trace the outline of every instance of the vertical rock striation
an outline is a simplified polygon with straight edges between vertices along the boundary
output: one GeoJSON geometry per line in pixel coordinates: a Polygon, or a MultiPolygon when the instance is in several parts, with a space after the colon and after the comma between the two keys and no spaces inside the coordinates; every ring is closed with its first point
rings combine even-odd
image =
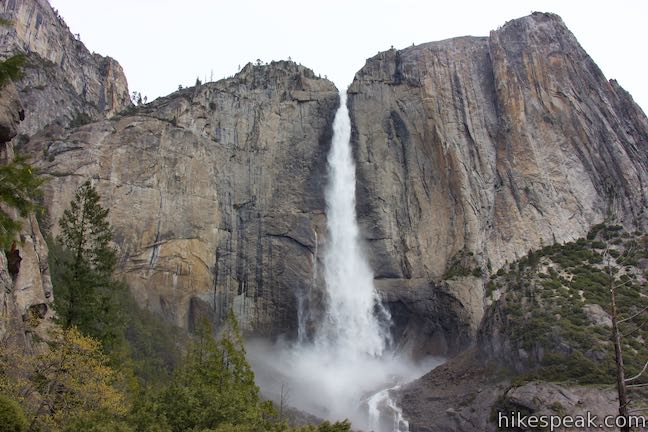
{"type": "Polygon", "coordinates": [[[233,78],[183,90],[139,108],[131,115],[117,117],[68,130],[53,127],[34,137],[26,146],[50,178],[44,189],[54,234],[57,221],[81,182],[91,177],[108,208],[120,256],[119,270],[141,303],[182,327],[191,328],[201,316],[218,320],[232,307],[245,329],[268,335],[296,332],[297,315],[295,296],[310,291],[317,279],[313,274],[318,240],[325,236],[324,197],[326,157],[331,137],[330,127],[338,102],[338,94],[332,82],[315,77],[312,71],[291,62],[275,62],[266,66],[247,66],[233,78]]]}
{"type": "Polygon", "coordinates": [[[507,23],[488,37],[465,37],[384,52],[368,60],[349,89],[359,183],[358,192],[359,217],[368,238],[368,247],[381,289],[401,318],[399,328],[406,333],[416,327],[422,330],[426,340],[434,339],[438,350],[454,350],[471,341],[483,315],[483,276],[541,246],[580,238],[611,209],[627,226],[645,226],[648,173],[648,121],[641,110],[615,81],[607,81],[557,15],[537,13],[507,23]]]}

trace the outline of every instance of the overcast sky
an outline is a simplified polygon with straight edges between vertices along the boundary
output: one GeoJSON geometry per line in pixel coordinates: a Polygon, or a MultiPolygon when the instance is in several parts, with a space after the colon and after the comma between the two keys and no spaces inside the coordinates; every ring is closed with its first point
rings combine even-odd
{"type": "Polygon", "coordinates": [[[116,58],[124,68],[131,90],[137,90],[150,99],[175,91],[179,85],[193,85],[197,77],[217,80],[234,74],[248,62],[258,59],[266,61],[290,58],[333,80],[339,88],[348,85],[367,58],[392,46],[396,48],[463,35],[484,36],[508,20],[539,11],[558,13],[607,77],[616,79],[646,111],[648,107],[647,61],[646,46],[648,42],[648,1],[619,0],[612,2],[553,0],[536,1],[528,0],[506,1],[419,0],[325,1],[291,0],[50,0],[74,33],[80,33],[81,39],[90,50],[116,58]]]}

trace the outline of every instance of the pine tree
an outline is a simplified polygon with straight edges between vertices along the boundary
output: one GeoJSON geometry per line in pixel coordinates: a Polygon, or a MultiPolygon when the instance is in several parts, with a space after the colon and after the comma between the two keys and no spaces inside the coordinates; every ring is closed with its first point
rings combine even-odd
{"type": "Polygon", "coordinates": [[[61,233],[51,254],[54,261],[52,274],[55,291],[55,307],[63,328],[77,327],[85,334],[97,338],[107,347],[122,333],[114,302],[118,301],[117,291],[124,289],[121,285],[113,280],[112,275],[116,261],[116,252],[110,244],[112,237],[112,230],[107,219],[109,211],[99,204],[100,197],[90,182],[86,181],[77,191],[69,207],[64,213],[59,222],[61,233]]]}
{"type": "Polygon", "coordinates": [[[237,426],[236,430],[271,430],[271,420],[277,418],[271,403],[262,401],[259,395],[259,390],[254,381],[254,374],[245,357],[242,337],[234,316],[230,314],[226,328],[219,340],[214,339],[210,323],[204,322],[197,331],[195,342],[190,346],[185,363],[176,373],[171,383],[160,396],[159,405],[162,411],[160,415],[165,417],[173,431],[212,429],[227,425],[237,426]]]}
{"type": "Polygon", "coordinates": [[[116,261],[116,252],[110,245],[112,238],[112,230],[107,219],[109,210],[104,208],[99,204],[100,198],[90,181],[86,181],[79,188],[70,204],[70,208],[65,211],[59,222],[61,230],[60,243],[74,254],[74,268],[90,268],[101,274],[111,275],[116,261]]]}

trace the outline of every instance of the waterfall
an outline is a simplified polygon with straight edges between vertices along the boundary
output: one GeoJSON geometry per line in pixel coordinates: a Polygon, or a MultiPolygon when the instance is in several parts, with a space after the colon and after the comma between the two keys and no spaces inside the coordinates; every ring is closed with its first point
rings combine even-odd
{"type": "Polygon", "coordinates": [[[328,157],[329,182],[325,193],[328,237],[324,260],[324,272],[328,302],[325,316],[316,336],[316,343],[354,356],[361,355],[379,356],[383,354],[388,336],[388,329],[391,318],[382,305],[373,284],[373,274],[367,259],[363,254],[355,207],[355,166],[350,144],[351,124],[346,101],[346,93],[340,92],[340,105],[334,119],[332,144],[328,157]]]}
{"type": "Polygon", "coordinates": [[[372,431],[390,430],[394,432],[409,432],[409,423],[403,416],[402,410],[392,398],[390,392],[398,390],[400,386],[395,387],[382,390],[369,397],[367,400],[369,419],[369,425],[372,431]]]}
{"type": "MultiPolygon", "coordinates": [[[[355,188],[355,166],[350,142],[351,126],[345,93],[340,93],[340,104],[333,123],[333,137],[328,157],[328,182],[325,192],[327,223],[327,234],[323,256],[326,305],[320,320],[315,320],[309,315],[310,293],[305,289],[296,293],[298,312],[298,337],[294,344],[283,339],[273,344],[265,340],[247,341],[248,356],[254,368],[257,382],[267,398],[283,401],[286,388],[289,396],[286,403],[308,413],[332,420],[351,419],[354,430],[371,430],[375,432],[408,432],[408,424],[394,396],[400,385],[417,378],[440,363],[440,359],[428,358],[420,362],[413,362],[407,353],[393,351],[389,339],[391,320],[389,313],[382,305],[373,283],[373,273],[362,246],[362,241],[356,215],[355,188]]],[[[316,251],[311,263],[315,272],[318,257],[316,251]]]]}

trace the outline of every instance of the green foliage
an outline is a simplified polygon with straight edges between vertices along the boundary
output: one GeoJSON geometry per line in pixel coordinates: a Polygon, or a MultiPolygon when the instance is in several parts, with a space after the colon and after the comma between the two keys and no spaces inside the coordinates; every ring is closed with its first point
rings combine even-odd
{"type": "Polygon", "coordinates": [[[345,421],[339,422],[331,423],[327,421],[322,422],[316,427],[309,427],[312,429],[301,429],[297,432],[304,432],[307,430],[311,430],[319,432],[347,432],[351,430],[351,423],[347,420],[343,420],[345,421]]]}
{"type": "MultiPolygon", "coordinates": [[[[20,78],[22,74],[22,68],[26,60],[25,54],[16,54],[3,61],[0,61],[0,89],[11,80],[16,80],[20,78]]],[[[14,23],[12,21],[4,18],[0,18],[0,26],[10,26],[14,23]]]]}
{"type": "Polygon", "coordinates": [[[454,265],[444,274],[444,279],[448,280],[457,278],[462,277],[471,276],[473,273],[473,269],[459,265],[454,265]]]}
{"type": "Polygon", "coordinates": [[[444,279],[449,280],[462,277],[472,276],[478,278],[482,277],[482,270],[476,263],[474,259],[474,253],[461,250],[451,258],[449,267],[444,276],[444,279]]]}
{"type": "MultiPolygon", "coordinates": [[[[0,202],[8,207],[16,210],[19,216],[24,217],[37,208],[35,200],[40,196],[40,187],[44,181],[35,171],[24,156],[17,155],[12,161],[5,165],[0,166],[0,202]]],[[[0,245],[5,249],[9,247],[15,236],[21,227],[20,222],[16,220],[8,213],[0,208],[0,245]]]]}
{"type": "Polygon", "coordinates": [[[83,335],[74,328],[65,330],[55,327],[50,334],[49,348],[39,353],[27,351],[16,345],[4,344],[0,350],[0,391],[11,396],[21,403],[32,424],[31,430],[47,432],[51,431],[74,430],[70,425],[79,420],[87,417],[125,420],[129,408],[126,396],[120,389],[121,374],[108,367],[108,359],[101,351],[99,342],[83,335]]]}
{"type": "Polygon", "coordinates": [[[61,324],[65,327],[76,326],[86,335],[99,339],[114,363],[129,369],[128,373],[137,377],[142,385],[158,387],[169,379],[172,371],[178,364],[182,336],[180,331],[148,311],[142,310],[136,303],[127,287],[113,278],[112,273],[115,263],[115,252],[110,245],[112,231],[107,220],[108,210],[100,207],[98,194],[87,181],[79,189],[60,221],[61,234],[57,241],[48,240],[49,247],[50,269],[55,295],[55,307],[61,324]]]}
{"type": "Polygon", "coordinates": [[[561,265],[562,267],[567,268],[578,266],[581,263],[594,257],[595,252],[591,251],[585,244],[572,242],[564,245],[555,253],[550,257],[554,262],[561,265]]]}
{"type": "Polygon", "coordinates": [[[224,424],[253,427],[257,430],[268,430],[271,420],[275,415],[271,403],[261,401],[251,368],[246,361],[242,338],[235,319],[231,313],[226,328],[218,342],[213,338],[211,327],[205,322],[197,332],[196,340],[189,348],[185,363],[175,374],[170,384],[160,395],[158,402],[161,416],[165,417],[172,431],[177,432],[192,430],[212,429],[224,424]]]}
{"type": "Polygon", "coordinates": [[[54,306],[61,324],[66,328],[76,326],[85,334],[100,340],[106,349],[114,345],[123,331],[123,321],[119,315],[117,303],[126,286],[113,280],[112,275],[116,260],[116,253],[110,245],[112,231],[107,220],[108,210],[99,205],[99,196],[88,180],[77,191],[74,198],[60,220],[61,235],[56,242],[51,244],[50,260],[52,279],[55,291],[55,299],[54,306]]]}
{"type": "Polygon", "coordinates": [[[72,420],[63,430],[62,432],[77,432],[81,431],[86,432],[135,432],[135,429],[124,419],[115,418],[114,413],[103,411],[99,411],[97,412],[85,413],[72,420]]]}
{"type": "Polygon", "coordinates": [[[119,308],[119,315],[124,318],[124,337],[133,371],[135,375],[140,381],[142,385],[158,388],[166,384],[181,361],[180,348],[184,343],[186,336],[180,329],[166,322],[162,318],[147,310],[142,309],[135,301],[129,290],[125,289],[122,293],[121,299],[117,304],[119,308]]]}
{"type": "Polygon", "coordinates": [[[494,292],[497,288],[497,284],[493,281],[492,280],[488,282],[486,286],[486,295],[487,297],[491,297],[494,292]]]}
{"type": "MultiPolygon", "coordinates": [[[[489,286],[499,288],[503,294],[491,307],[499,307],[503,314],[503,331],[511,344],[513,353],[523,350],[527,354],[520,359],[528,372],[521,378],[525,380],[538,379],[557,381],[570,381],[585,384],[608,384],[615,380],[614,354],[610,328],[599,324],[591,311],[586,314],[585,305],[597,305],[609,313],[610,305],[610,283],[616,286],[616,299],[622,318],[637,314],[648,305],[648,280],[637,267],[640,259],[648,255],[648,237],[640,233],[627,236],[622,227],[601,225],[593,228],[586,238],[562,245],[548,246],[513,263],[508,272],[500,271],[489,281],[489,286]],[[609,246],[621,238],[627,238],[614,248],[609,246]],[[536,260],[539,267],[535,271],[530,263],[536,260]],[[608,251],[609,255],[604,257],[599,251],[608,251]]],[[[624,336],[624,358],[628,377],[638,373],[648,359],[648,348],[645,343],[648,338],[648,312],[644,312],[635,319],[621,323],[621,331],[624,336]]]]}
{"type": "Polygon", "coordinates": [[[597,236],[599,232],[605,228],[605,224],[603,222],[602,224],[598,224],[593,226],[590,230],[587,235],[587,239],[590,240],[594,240],[597,236]]]}
{"type": "Polygon", "coordinates": [[[22,75],[22,68],[25,64],[26,58],[23,54],[16,54],[3,61],[0,61],[0,88],[6,85],[10,81],[19,79],[22,75]]]}
{"type": "Polygon", "coordinates": [[[577,382],[581,384],[609,384],[614,382],[614,374],[613,363],[611,360],[607,362],[598,362],[585,356],[580,351],[576,351],[569,354],[551,352],[546,355],[542,362],[542,367],[532,372],[525,375],[525,380],[544,380],[558,382],[570,381],[577,382]]]}
{"type": "Polygon", "coordinates": [[[27,420],[22,409],[17,402],[4,395],[0,395],[0,430],[4,432],[22,432],[27,430],[28,424],[27,420]]]}
{"type": "Polygon", "coordinates": [[[596,241],[592,241],[591,246],[592,248],[597,249],[604,249],[606,245],[603,241],[597,240],[596,241]]]}
{"type": "Polygon", "coordinates": [[[113,271],[116,259],[116,252],[110,245],[112,238],[112,230],[107,219],[109,210],[104,208],[99,204],[100,198],[95,189],[88,180],[80,186],[70,204],[70,208],[65,211],[59,222],[61,233],[59,241],[64,247],[73,253],[75,266],[83,266],[104,274],[109,274],[113,271]]]}

